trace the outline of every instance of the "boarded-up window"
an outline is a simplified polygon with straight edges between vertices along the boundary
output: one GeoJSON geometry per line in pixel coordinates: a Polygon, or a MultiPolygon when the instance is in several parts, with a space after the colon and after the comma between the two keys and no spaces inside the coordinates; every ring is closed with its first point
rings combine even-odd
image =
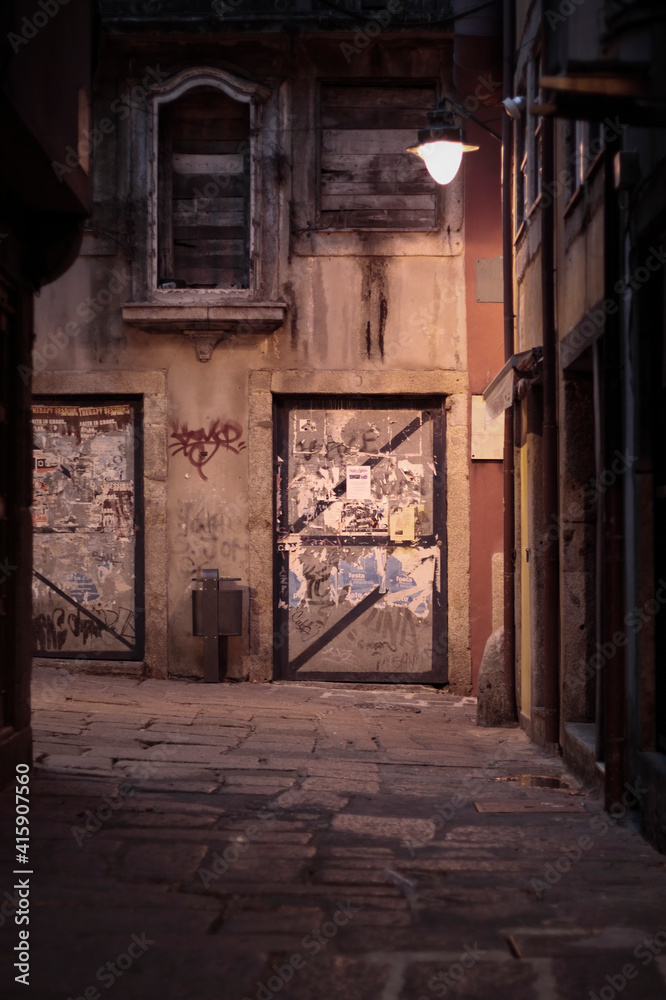
{"type": "Polygon", "coordinates": [[[408,146],[414,145],[418,129],[427,126],[426,112],[437,105],[436,85],[325,85],[320,88],[320,117],[318,223],[322,229],[365,229],[425,231],[437,228],[437,188],[418,158],[406,152],[408,146]]]}
{"type": "Polygon", "coordinates": [[[237,101],[213,87],[199,87],[189,91],[179,99],[160,109],[159,154],[158,285],[173,282],[179,287],[208,288],[249,288],[250,196],[249,105],[237,101]]]}

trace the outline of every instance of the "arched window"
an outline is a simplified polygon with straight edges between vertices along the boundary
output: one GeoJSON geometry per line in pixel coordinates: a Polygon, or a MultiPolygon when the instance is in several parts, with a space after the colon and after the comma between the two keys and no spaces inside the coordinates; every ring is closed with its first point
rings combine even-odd
{"type": "Polygon", "coordinates": [[[255,221],[260,215],[260,125],[261,103],[269,94],[264,88],[217,69],[189,69],[153,89],[152,99],[151,134],[151,202],[149,211],[153,250],[149,270],[153,290],[185,289],[248,293],[258,287],[255,221]]]}

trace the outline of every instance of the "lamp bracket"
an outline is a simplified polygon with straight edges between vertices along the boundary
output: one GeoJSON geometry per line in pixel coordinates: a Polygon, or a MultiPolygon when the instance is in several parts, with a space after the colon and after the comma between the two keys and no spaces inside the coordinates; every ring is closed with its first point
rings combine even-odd
{"type": "Polygon", "coordinates": [[[439,115],[446,115],[450,116],[452,125],[455,117],[454,112],[449,111],[445,108],[445,104],[450,104],[457,111],[459,115],[469,118],[482,128],[501,143],[503,138],[494,131],[481,120],[474,115],[469,111],[449,97],[446,96],[441,98],[435,111],[427,112],[428,117],[439,115]]]}

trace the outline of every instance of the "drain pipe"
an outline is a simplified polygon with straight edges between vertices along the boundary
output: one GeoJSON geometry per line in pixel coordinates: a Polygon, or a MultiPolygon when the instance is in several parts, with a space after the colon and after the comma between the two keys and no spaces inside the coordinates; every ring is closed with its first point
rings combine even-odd
{"type": "MultiPolygon", "coordinates": [[[[558,524],[558,455],[556,394],[557,388],[556,368],[557,364],[555,313],[554,262],[554,198],[546,198],[541,209],[542,238],[541,247],[543,365],[543,504],[544,574],[543,583],[543,672],[544,740],[546,744],[559,744],[560,734],[559,643],[559,534],[553,539],[549,539],[549,528],[558,524]]],[[[554,123],[552,117],[543,118],[543,189],[553,191],[554,171],[554,123]]]]}
{"type": "MultiPolygon", "coordinates": [[[[503,540],[504,544],[504,578],[503,582],[504,624],[503,669],[509,715],[508,722],[518,721],[515,674],[516,650],[515,615],[515,532],[514,407],[509,405],[504,414],[503,478],[504,506],[503,540]]],[[[512,164],[513,130],[512,119],[505,113],[502,120],[502,233],[503,255],[503,309],[505,362],[509,361],[514,352],[513,226],[512,203],[512,164]]],[[[503,93],[506,98],[513,95],[513,56],[515,44],[515,4],[510,0],[503,0],[503,93]]]]}

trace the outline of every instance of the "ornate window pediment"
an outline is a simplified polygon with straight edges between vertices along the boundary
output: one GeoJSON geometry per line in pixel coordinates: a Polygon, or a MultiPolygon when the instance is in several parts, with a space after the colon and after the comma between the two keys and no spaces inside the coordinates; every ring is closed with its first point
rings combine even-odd
{"type": "MultiPolygon", "coordinates": [[[[198,335],[210,342],[233,333],[267,333],[280,327],[287,307],[275,300],[275,254],[268,247],[276,238],[277,226],[266,206],[278,200],[268,188],[273,183],[262,166],[272,141],[265,141],[265,113],[275,118],[277,101],[272,92],[260,84],[240,78],[216,67],[186,68],[150,90],[146,122],[135,121],[136,158],[145,187],[142,199],[138,190],[141,180],[134,180],[138,203],[146,204],[145,218],[147,254],[135,300],[122,310],[126,323],[153,332],[183,332],[196,342],[198,335]]],[[[196,349],[201,361],[211,355],[196,349]]],[[[275,142],[275,125],[269,130],[275,142]]]]}

